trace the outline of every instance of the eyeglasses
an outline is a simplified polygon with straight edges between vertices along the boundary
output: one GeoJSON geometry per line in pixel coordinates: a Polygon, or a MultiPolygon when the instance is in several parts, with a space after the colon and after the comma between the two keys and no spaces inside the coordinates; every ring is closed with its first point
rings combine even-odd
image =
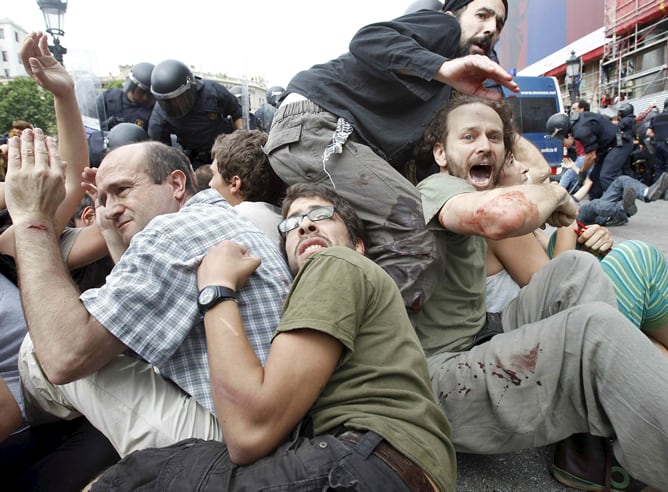
{"type": "Polygon", "coordinates": [[[305,217],[307,217],[314,222],[329,219],[331,219],[337,211],[334,206],[321,206],[310,210],[307,213],[294,215],[286,218],[278,224],[278,232],[284,237],[288,232],[298,228],[305,217]]]}

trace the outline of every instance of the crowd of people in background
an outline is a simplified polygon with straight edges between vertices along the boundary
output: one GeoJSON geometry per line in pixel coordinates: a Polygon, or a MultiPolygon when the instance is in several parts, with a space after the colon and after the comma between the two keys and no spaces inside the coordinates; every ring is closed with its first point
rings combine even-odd
{"type": "Polygon", "coordinates": [[[2,151],[7,175],[0,189],[3,226],[0,239],[0,463],[4,484],[12,490],[257,490],[269,488],[300,490],[455,491],[457,482],[456,453],[496,454],[556,444],[551,474],[563,484],[583,490],[668,490],[665,458],[668,454],[668,263],[656,246],[635,240],[616,245],[605,225],[620,225],[637,212],[636,200],[656,201],[668,191],[668,112],[635,116],[631,104],[619,103],[612,121],[582,100],[548,120],[545,133],[562,139],[574,153],[560,185],[553,182],[541,152],[516,132],[501,87],[517,92],[517,83],[498,63],[494,49],[508,16],[508,0],[415,1],[401,17],[362,27],[351,40],[349,52],[296,74],[285,87],[269,87],[266,104],[252,113],[246,91],[199,78],[180,60],[135,64],[122,88],[106,91],[97,102],[101,130],[86,137],[70,74],[51,56],[44,33],[30,33],[20,51],[27,74],[54,96],[58,139],[18,120],[2,151]],[[541,232],[545,224],[557,229],[550,239],[541,232]]]}

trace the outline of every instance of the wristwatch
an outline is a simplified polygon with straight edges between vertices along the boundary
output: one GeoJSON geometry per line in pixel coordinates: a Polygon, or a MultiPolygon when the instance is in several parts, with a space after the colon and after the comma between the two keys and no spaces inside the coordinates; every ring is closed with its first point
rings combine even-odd
{"type": "Polygon", "coordinates": [[[199,293],[198,298],[198,307],[201,314],[203,315],[210,309],[221,302],[228,300],[232,300],[237,303],[236,292],[230,288],[214,285],[204,287],[199,293]]]}

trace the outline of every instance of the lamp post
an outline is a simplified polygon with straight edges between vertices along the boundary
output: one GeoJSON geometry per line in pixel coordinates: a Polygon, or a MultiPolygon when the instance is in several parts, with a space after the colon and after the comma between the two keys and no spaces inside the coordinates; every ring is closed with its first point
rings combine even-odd
{"type": "Polygon", "coordinates": [[[580,57],[576,56],[574,51],[571,51],[570,57],[566,61],[566,65],[567,87],[570,95],[571,105],[579,98],[579,89],[581,74],[581,61],[580,57]]]}
{"type": "Polygon", "coordinates": [[[64,36],[64,16],[67,6],[67,0],[37,0],[38,6],[42,12],[44,17],[47,29],[46,30],[53,38],[53,45],[48,46],[54,57],[58,62],[63,63],[63,55],[67,53],[67,49],[60,44],[60,36],[64,36]]]}

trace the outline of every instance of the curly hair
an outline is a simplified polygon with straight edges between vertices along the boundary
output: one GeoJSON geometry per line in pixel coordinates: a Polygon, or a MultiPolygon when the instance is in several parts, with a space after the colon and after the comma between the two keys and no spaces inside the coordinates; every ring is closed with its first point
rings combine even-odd
{"type": "Polygon", "coordinates": [[[243,194],[245,200],[265,202],[279,206],[286,187],[285,183],[275,174],[269,163],[268,158],[263,149],[268,137],[266,133],[256,130],[237,130],[230,134],[222,134],[217,137],[212,147],[212,157],[216,162],[218,171],[226,182],[230,182],[234,176],[238,176],[242,182],[240,190],[243,194]]]}
{"type": "Polygon", "coordinates": [[[436,114],[427,127],[422,139],[415,149],[415,163],[418,168],[428,169],[436,166],[433,156],[433,146],[439,142],[445,144],[449,133],[448,122],[448,117],[451,111],[466,105],[478,103],[488,106],[498,114],[503,124],[503,138],[505,149],[504,163],[512,156],[516,133],[512,118],[512,110],[510,106],[505,100],[497,101],[479,97],[458,94],[449,100],[436,114]]]}

